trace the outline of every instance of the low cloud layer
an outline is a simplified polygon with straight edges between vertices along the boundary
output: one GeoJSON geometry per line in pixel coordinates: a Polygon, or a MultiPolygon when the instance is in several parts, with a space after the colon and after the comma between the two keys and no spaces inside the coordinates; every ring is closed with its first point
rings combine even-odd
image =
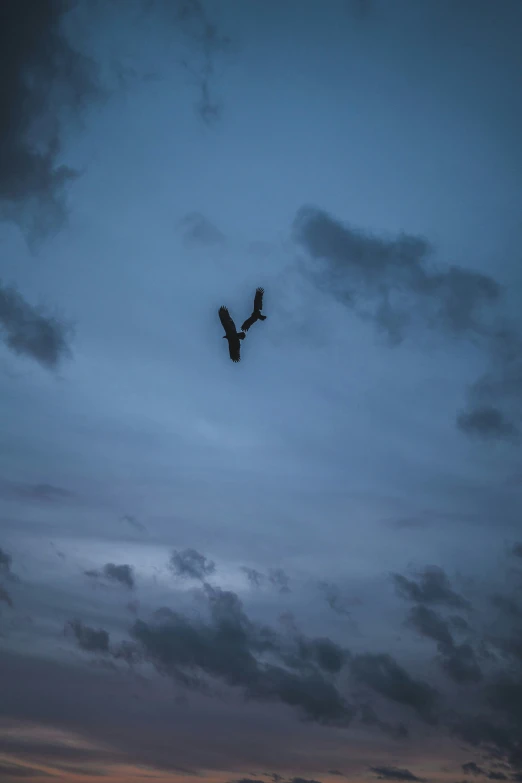
{"type": "Polygon", "coordinates": [[[179,577],[199,580],[203,580],[207,577],[215,573],[216,569],[215,563],[207,558],[196,550],[191,548],[188,548],[182,551],[174,551],[171,556],[169,563],[169,567],[174,575],[179,577]]]}

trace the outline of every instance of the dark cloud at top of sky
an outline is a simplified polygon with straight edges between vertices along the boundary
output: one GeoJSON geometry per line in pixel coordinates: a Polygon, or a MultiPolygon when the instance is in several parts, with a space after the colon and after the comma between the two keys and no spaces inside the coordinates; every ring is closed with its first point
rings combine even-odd
{"type": "Polygon", "coordinates": [[[186,215],[181,222],[184,237],[188,242],[205,246],[220,244],[224,244],[225,238],[221,231],[209,221],[206,217],[199,213],[195,212],[186,215]]]}
{"type": "Polygon", "coordinates": [[[58,229],[65,219],[64,186],[78,175],[73,169],[59,164],[64,109],[76,113],[100,93],[93,63],[72,47],[63,30],[63,20],[72,4],[64,0],[3,0],[0,9],[0,218],[16,221],[23,229],[31,242],[47,232],[58,229]]]}
{"type": "Polygon", "coordinates": [[[512,550],[512,554],[516,556],[517,557],[522,558],[522,543],[518,542],[513,545],[512,550]]]}
{"type": "Polygon", "coordinates": [[[193,548],[188,548],[182,551],[174,551],[171,556],[169,563],[169,567],[176,576],[202,580],[216,572],[216,567],[214,562],[210,560],[193,548]]]}
{"type": "Polygon", "coordinates": [[[422,781],[423,779],[418,777],[408,770],[399,768],[392,766],[373,766],[369,769],[376,774],[379,779],[403,781],[422,781]]]}
{"type": "Polygon", "coordinates": [[[418,582],[409,579],[399,574],[393,574],[393,578],[397,592],[403,597],[418,603],[445,605],[465,609],[471,609],[469,602],[454,591],[444,570],[436,566],[428,566],[420,573],[418,582]]]}
{"type": "Polygon", "coordinates": [[[80,648],[87,652],[109,653],[109,635],[107,631],[103,629],[95,629],[83,624],[79,619],[68,621],[65,626],[65,632],[71,629],[80,648]]]}
{"type": "Polygon", "coordinates": [[[185,58],[181,62],[196,84],[199,94],[195,107],[197,114],[206,125],[210,126],[220,119],[222,111],[221,103],[215,96],[213,83],[216,70],[216,61],[219,56],[231,51],[234,47],[231,39],[222,33],[216,23],[211,21],[203,4],[198,0],[183,0],[177,6],[178,19],[182,23],[186,34],[195,44],[196,55],[192,60],[185,58]]]}
{"type": "Polygon", "coordinates": [[[489,359],[492,370],[472,386],[469,393],[468,408],[457,415],[457,426],[466,433],[501,438],[511,438],[518,431],[512,417],[522,417],[522,341],[517,331],[499,326],[499,307],[502,291],[500,285],[490,276],[456,266],[436,267],[430,260],[434,250],[426,239],[404,234],[394,239],[385,239],[357,230],[337,220],[326,212],[312,207],[303,207],[297,212],[293,229],[294,238],[318,264],[311,275],[314,281],[364,318],[372,320],[387,334],[392,344],[400,343],[407,332],[414,333],[419,324],[435,328],[453,337],[464,337],[482,347],[489,359]],[[500,404],[510,406],[509,412],[501,409],[500,404]]]}
{"type": "Polygon", "coordinates": [[[70,355],[68,339],[72,330],[71,326],[60,319],[28,303],[15,288],[5,286],[0,282],[0,335],[4,343],[13,353],[30,357],[48,369],[55,369],[62,358],[70,355]]]}

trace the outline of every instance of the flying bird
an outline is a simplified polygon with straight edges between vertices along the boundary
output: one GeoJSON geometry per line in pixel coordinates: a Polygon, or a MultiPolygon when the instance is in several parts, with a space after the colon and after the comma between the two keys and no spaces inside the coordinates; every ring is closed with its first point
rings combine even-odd
{"type": "Polygon", "coordinates": [[[227,339],[229,347],[229,352],[231,360],[235,362],[240,362],[240,341],[244,339],[246,335],[243,331],[237,332],[235,324],[229,313],[228,308],[222,305],[219,310],[219,317],[225,332],[223,339],[227,339]]]}
{"type": "Polygon", "coordinates": [[[266,320],[266,316],[262,315],[261,311],[263,307],[263,298],[264,290],[262,287],[258,287],[255,294],[254,301],[254,308],[252,313],[250,317],[243,322],[241,329],[247,332],[254,323],[259,320],[263,321],[266,320]]]}

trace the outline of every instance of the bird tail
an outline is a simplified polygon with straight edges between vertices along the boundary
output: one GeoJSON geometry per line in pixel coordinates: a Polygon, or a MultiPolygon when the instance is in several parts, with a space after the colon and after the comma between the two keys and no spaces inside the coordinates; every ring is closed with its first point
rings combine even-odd
{"type": "Polygon", "coordinates": [[[259,314],[259,319],[263,321],[266,320],[267,316],[266,316],[259,314]]]}

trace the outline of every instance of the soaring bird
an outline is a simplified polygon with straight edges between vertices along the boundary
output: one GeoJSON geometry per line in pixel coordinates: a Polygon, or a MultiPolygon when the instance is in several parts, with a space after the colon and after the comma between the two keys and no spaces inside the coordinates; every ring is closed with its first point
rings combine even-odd
{"type": "Polygon", "coordinates": [[[255,294],[254,301],[254,308],[252,313],[250,317],[243,322],[241,329],[247,332],[254,323],[259,320],[263,321],[266,320],[266,316],[262,315],[261,311],[263,308],[263,298],[264,290],[262,287],[258,287],[255,294]]]}
{"type": "Polygon", "coordinates": [[[234,322],[230,315],[227,307],[223,306],[219,308],[219,317],[222,325],[225,331],[223,338],[228,340],[230,358],[235,362],[240,362],[240,341],[244,339],[246,335],[243,331],[237,332],[234,322]]]}

